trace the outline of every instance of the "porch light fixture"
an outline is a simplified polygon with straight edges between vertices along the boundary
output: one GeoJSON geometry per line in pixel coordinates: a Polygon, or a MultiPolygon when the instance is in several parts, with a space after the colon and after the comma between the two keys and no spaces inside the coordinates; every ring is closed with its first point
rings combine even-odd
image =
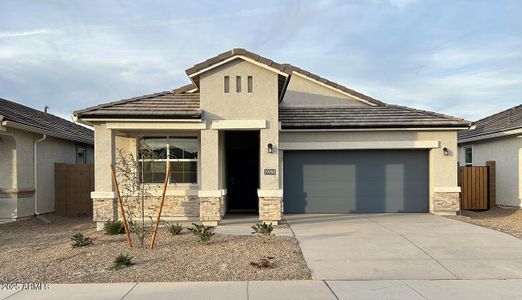
{"type": "Polygon", "coordinates": [[[273,153],[273,145],[274,144],[270,143],[268,145],[268,153],[271,153],[269,154],[273,153]]]}
{"type": "Polygon", "coordinates": [[[449,149],[446,147],[444,147],[443,150],[444,155],[447,156],[449,155],[449,149]]]}

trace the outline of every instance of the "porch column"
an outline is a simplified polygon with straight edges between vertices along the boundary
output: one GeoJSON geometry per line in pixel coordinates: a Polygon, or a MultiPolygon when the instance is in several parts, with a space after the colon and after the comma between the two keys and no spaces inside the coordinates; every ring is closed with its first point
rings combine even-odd
{"type": "Polygon", "coordinates": [[[275,122],[269,122],[268,128],[260,130],[260,189],[258,190],[259,206],[259,218],[261,222],[277,225],[282,218],[283,194],[280,183],[280,162],[279,155],[283,153],[279,151],[278,127],[272,123],[275,122]],[[272,144],[272,153],[269,153],[268,148],[268,144],[272,144]]]}
{"type": "Polygon", "coordinates": [[[93,201],[93,220],[97,225],[97,230],[102,230],[104,223],[109,220],[114,220],[118,218],[118,210],[117,199],[113,188],[112,177],[109,166],[115,162],[115,135],[113,130],[106,127],[106,124],[94,125],[94,140],[95,178],[95,191],[90,194],[93,201]]]}
{"type": "Polygon", "coordinates": [[[219,168],[220,164],[219,159],[220,142],[218,130],[207,129],[201,131],[201,152],[200,156],[201,168],[201,186],[198,195],[200,203],[200,221],[204,224],[210,226],[216,226],[222,218],[224,214],[225,200],[224,201],[225,191],[220,189],[219,178],[219,168]]]}

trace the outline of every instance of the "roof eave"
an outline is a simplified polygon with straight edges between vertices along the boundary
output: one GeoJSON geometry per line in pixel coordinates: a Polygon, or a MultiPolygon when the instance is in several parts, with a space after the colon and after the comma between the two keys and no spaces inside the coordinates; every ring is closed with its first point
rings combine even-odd
{"type": "Polygon", "coordinates": [[[458,143],[461,144],[472,142],[498,138],[511,136],[516,135],[522,135],[522,128],[518,128],[518,129],[511,130],[492,133],[475,136],[467,138],[464,138],[458,139],[458,143]]]}
{"type": "Polygon", "coordinates": [[[469,126],[462,124],[451,124],[425,125],[421,124],[417,125],[396,125],[392,126],[388,125],[362,126],[330,126],[326,125],[322,126],[312,125],[308,126],[304,125],[290,126],[282,124],[281,129],[285,131],[300,130],[315,130],[319,131],[323,130],[325,131],[334,130],[344,130],[348,131],[353,130],[465,130],[469,129],[469,126]]]}
{"type": "Polygon", "coordinates": [[[43,129],[32,126],[11,121],[3,121],[2,123],[5,127],[9,127],[22,130],[28,131],[33,133],[44,134],[57,138],[70,141],[83,143],[91,145],[94,145],[94,141],[95,140],[86,138],[78,137],[74,137],[74,138],[66,135],[58,134],[58,133],[43,129]]]}

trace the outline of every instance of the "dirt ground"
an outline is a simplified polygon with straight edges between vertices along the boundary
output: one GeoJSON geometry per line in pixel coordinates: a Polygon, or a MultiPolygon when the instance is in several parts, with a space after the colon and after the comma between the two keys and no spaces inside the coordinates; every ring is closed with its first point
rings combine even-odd
{"type": "Polygon", "coordinates": [[[21,283],[32,282],[55,283],[122,282],[185,281],[226,281],[249,280],[297,280],[312,279],[295,237],[277,236],[267,237],[249,236],[235,236],[216,234],[208,245],[200,244],[196,237],[185,230],[183,234],[178,236],[171,236],[165,227],[159,229],[156,247],[153,251],[139,248],[129,249],[124,235],[111,236],[95,230],[95,225],[90,218],[66,218],[54,217],[54,222],[47,224],[35,219],[4,224],[0,225],[0,283],[12,282],[21,283]],[[116,256],[121,253],[132,255],[135,265],[118,271],[109,271],[108,268],[116,256]],[[72,248],[70,238],[78,231],[94,239],[94,245],[80,248],[72,248]],[[273,256],[275,267],[271,269],[259,269],[250,265],[250,261],[258,261],[261,256],[273,256]]]}
{"type": "Polygon", "coordinates": [[[496,207],[486,211],[463,211],[461,216],[448,216],[448,218],[454,219],[478,225],[496,230],[501,231],[514,236],[522,240],[522,210],[520,209],[504,208],[496,207]]]}

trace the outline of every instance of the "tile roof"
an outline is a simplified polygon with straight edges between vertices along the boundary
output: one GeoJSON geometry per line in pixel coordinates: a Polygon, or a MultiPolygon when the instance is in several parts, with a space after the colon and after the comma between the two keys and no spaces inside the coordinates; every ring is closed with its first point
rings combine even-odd
{"type": "Polygon", "coordinates": [[[87,128],[51,114],[28,107],[5,99],[0,98],[0,122],[5,121],[15,123],[12,125],[21,125],[21,128],[32,130],[55,137],[67,140],[89,144],[93,144],[93,130],[87,128]]]}
{"type": "Polygon", "coordinates": [[[186,74],[190,76],[215,64],[232,57],[239,55],[246,57],[270,67],[278,70],[283,73],[290,75],[294,72],[296,72],[318,81],[355,97],[359,98],[376,105],[383,105],[384,103],[378,100],[331,81],[305,70],[299,68],[290,64],[279,64],[267,58],[241,48],[235,48],[231,50],[220,54],[203,62],[197,64],[186,70],[186,74]]]}
{"type": "Polygon", "coordinates": [[[279,107],[279,119],[282,123],[282,129],[322,129],[329,128],[334,129],[357,128],[394,128],[417,127],[467,127],[471,122],[460,119],[432,112],[419,110],[394,105],[359,107],[348,106],[326,107],[279,107]]]}
{"type": "Polygon", "coordinates": [[[122,100],[108,103],[73,112],[73,115],[83,118],[142,118],[157,118],[155,119],[168,118],[199,119],[201,117],[199,93],[185,93],[190,89],[188,85],[172,91],[166,91],[122,100]]]}
{"type": "Polygon", "coordinates": [[[370,103],[375,106],[364,108],[342,107],[280,107],[280,118],[283,123],[283,128],[313,128],[382,127],[456,127],[469,126],[470,122],[440,114],[387,104],[309,72],[289,64],[279,64],[269,59],[243,49],[236,48],[197,64],[186,70],[187,75],[193,80],[191,84],[169,91],[132,98],[100,105],[75,112],[76,116],[83,118],[93,117],[128,118],[201,118],[201,111],[199,105],[199,92],[189,92],[196,89],[199,80],[197,73],[218,63],[238,55],[243,56],[277,70],[284,74],[291,75],[293,71],[370,103]]]}
{"type": "Polygon", "coordinates": [[[519,105],[479,120],[473,123],[475,129],[468,131],[459,133],[458,138],[459,142],[464,142],[467,140],[477,140],[491,138],[510,130],[522,129],[522,105],[519,105]]]}

